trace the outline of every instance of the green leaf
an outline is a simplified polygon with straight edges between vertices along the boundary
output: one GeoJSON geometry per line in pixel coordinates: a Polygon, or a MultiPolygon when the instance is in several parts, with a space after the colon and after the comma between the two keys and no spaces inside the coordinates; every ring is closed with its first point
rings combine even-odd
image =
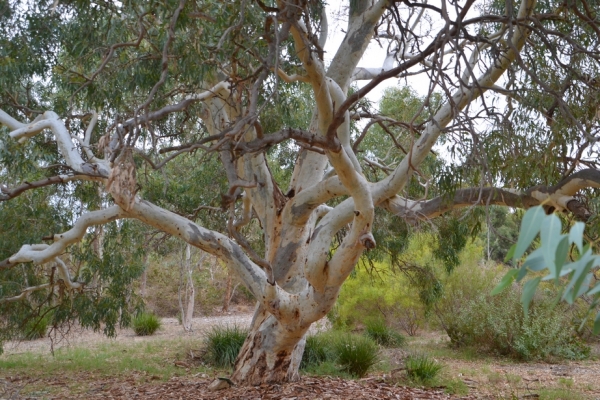
{"type": "Polygon", "coordinates": [[[526,282],[523,288],[523,292],[521,298],[525,314],[528,315],[529,306],[541,279],[539,276],[526,282]]]}
{"type": "Polygon", "coordinates": [[[491,295],[496,295],[500,293],[514,281],[515,277],[519,270],[515,269],[512,269],[506,274],[505,275],[496,287],[492,290],[491,295]]]}
{"type": "Polygon", "coordinates": [[[585,293],[588,290],[593,277],[593,273],[588,273],[582,281],[581,285],[576,285],[574,289],[575,297],[575,298],[579,297],[585,293]]]}
{"type": "Polygon", "coordinates": [[[556,264],[556,250],[563,236],[561,235],[562,225],[560,219],[555,215],[553,214],[546,217],[542,222],[540,234],[542,252],[546,261],[547,265],[555,279],[558,280],[558,268],[556,264]]]}
{"type": "Polygon", "coordinates": [[[594,265],[595,257],[590,256],[590,253],[586,252],[582,258],[575,263],[571,264],[575,266],[574,268],[574,272],[565,288],[565,291],[562,298],[570,304],[574,302],[576,298],[581,286],[586,278],[586,275],[592,267],[594,265]]]}
{"type": "Polygon", "coordinates": [[[515,260],[521,258],[539,232],[545,217],[545,212],[541,206],[537,206],[530,209],[526,212],[523,218],[517,243],[513,256],[515,260]]]}
{"type": "Polygon", "coordinates": [[[566,260],[568,253],[570,243],[569,239],[566,235],[562,235],[562,238],[556,248],[555,257],[555,263],[556,267],[555,274],[560,275],[561,270],[566,260]]]}
{"type": "Polygon", "coordinates": [[[545,260],[541,251],[541,249],[537,249],[531,253],[526,259],[521,268],[526,268],[532,271],[540,271],[545,269],[546,265],[545,260]]]}
{"type": "Polygon", "coordinates": [[[598,293],[600,293],[600,283],[599,283],[586,293],[588,296],[592,296],[598,293]]]}
{"type": "Polygon", "coordinates": [[[580,252],[583,252],[583,235],[585,227],[585,224],[581,222],[576,222],[571,228],[569,234],[569,242],[572,243],[576,244],[577,247],[580,252]]]}
{"type": "Polygon", "coordinates": [[[513,244],[509,249],[504,260],[505,263],[509,262],[513,257],[516,249],[516,244],[513,244]]]}
{"type": "Polygon", "coordinates": [[[595,335],[600,334],[600,311],[596,316],[594,323],[593,332],[595,335]]]}
{"type": "Polygon", "coordinates": [[[516,279],[519,283],[525,276],[527,276],[528,271],[527,268],[523,267],[522,266],[519,270],[518,274],[516,278],[516,279]]]}

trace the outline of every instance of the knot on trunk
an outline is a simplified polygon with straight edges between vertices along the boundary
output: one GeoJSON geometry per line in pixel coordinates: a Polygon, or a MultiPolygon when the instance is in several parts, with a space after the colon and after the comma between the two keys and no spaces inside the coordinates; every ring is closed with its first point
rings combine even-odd
{"type": "Polygon", "coordinates": [[[362,246],[369,250],[375,248],[376,246],[376,242],[371,232],[368,233],[364,234],[359,238],[359,240],[362,246]]]}
{"type": "Polygon", "coordinates": [[[591,216],[591,213],[584,204],[576,199],[571,199],[566,205],[568,210],[572,212],[578,220],[586,223],[591,216]]]}
{"type": "Polygon", "coordinates": [[[138,190],[138,186],[136,178],[136,169],[131,148],[125,148],[116,159],[107,181],[106,188],[110,193],[116,203],[127,212],[133,207],[135,200],[135,196],[138,190]]]}

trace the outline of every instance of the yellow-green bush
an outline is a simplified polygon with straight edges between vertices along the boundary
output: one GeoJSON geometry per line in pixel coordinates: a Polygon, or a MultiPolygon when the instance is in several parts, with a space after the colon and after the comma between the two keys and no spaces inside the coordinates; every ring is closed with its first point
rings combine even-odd
{"type": "Polygon", "coordinates": [[[410,335],[414,335],[425,323],[425,308],[419,297],[418,289],[411,285],[408,279],[405,275],[393,272],[388,264],[378,263],[373,271],[369,271],[364,268],[359,268],[344,284],[341,290],[336,309],[334,325],[338,327],[345,325],[354,326],[359,323],[375,321],[384,318],[386,322],[404,330],[410,335]]]}
{"type": "MultiPolygon", "coordinates": [[[[428,323],[428,314],[432,306],[442,293],[442,279],[448,275],[442,262],[434,258],[435,238],[430,234],[415,234],[411,238],[402,256],[393,268],[390,262],[381,262],[370,265],[361,264],[347,280],[341,290],[336,308],[331,314],[335,326],[354,326],[358,323],[363,323],[383,319],[390,325],[403,330],[409,335],[413,336],[428,323]]],[[[481,243],[469,241],[459,256],[461,265],[470,265],[476,267],[482,253],[481,243]]]]}

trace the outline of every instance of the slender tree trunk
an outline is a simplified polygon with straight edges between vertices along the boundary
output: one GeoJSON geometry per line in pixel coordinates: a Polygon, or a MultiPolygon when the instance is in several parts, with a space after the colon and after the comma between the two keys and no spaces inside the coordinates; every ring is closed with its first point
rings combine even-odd
{"type": "Polygon", "coordinates": [[[142,272],[140,287],[140,295],[142,299],[145,299],[147,286],[147,270],[145,269],[143,273],[142,272]]]}
{"type": "Polygon", "coordinates": [[[195,291],[192,274],[193,270],[191,262],[191,246],[187,243],[185,253],[185,258],[182,263],[180,275],[179,296],[179,300],[182,323],[184,331],[188,332],[192,332],[192,320],[194,308],[195,295],[195,291]]]}
{"type": "Polygon", "coordinates": [[[144,300],[146,295],[147,285],[147,279],[148,261],[148,257],[147,253],[144,257],[144,270],[141,277],[140,288],[140,297],[144,300]]]}
{"type": "Polygon", "coordinates": [[[232,284],[232,277],[231,273],[228,269],[227,272],[227,280],[226,287],[223,304],[222,312],[224,313],[229,311],[229,306],[231,298],[232,284]]]}

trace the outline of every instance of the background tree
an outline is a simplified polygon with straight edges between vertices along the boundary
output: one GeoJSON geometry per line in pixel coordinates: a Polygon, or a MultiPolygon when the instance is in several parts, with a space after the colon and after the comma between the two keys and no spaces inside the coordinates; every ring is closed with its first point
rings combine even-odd
{"type": "MultiPolygon", "coordinates": [[[[177,1],[125,2],[4,2],[0,4],[0,121],[4,126],[0,140],[3,211],[19,220],[17,208],[25,195],[47,191],[29,204],[37,227],[21,248],[12,247],[0,263],[1,274],[13,283],[2,286],[4,321],[19,321],[25,303],[81,310],[71,314],[97,328],[127,322],[127,285],[142,272],[135,261],[143,242],[135,236],[148,225],[220,258],[242,281],[259,302],[250,333],[236,363],[232,380],[249,384],[297,379],[306,331],[332,308],[341,286],[365,251],[376,248],[376,207],[411,227],[453,210],[493,204],[526,208],[543,203],[548,211],[564,211],[586,220],[593,212],[577,195],[581,189],[600,187],[600,173],[595,167],[597,120],[582,108],[594,109],[597,96],[598,44],[597,6],[588,1],[441,1],[437,3],[352,0],[345,9],[345,37],[327,65],[324,48],[329,33],[324,3],[317,1],[177,1]],[[406,79],[421,74],[429,89],[423,100],[400,91],[402,109],[383,116],[359,100],[388,78],[406,79]],[[79,270],[70,253],[93,242],[87,228],[104,224],[103,255],[82,251],[87,267],[79,270]],[[382,66],[356,67],[373,40],[390,50],[382,66]],[[368,129],[353,135],[353,120],[378,121],[391,152],[386,158],[381,145],[368,139],[379,134],[368,129]],[[199,180],[219,189],[221,214],[214,210],[214,199],[198,186],[199,180]],[[443,163],[431,153],[437,143],[453,162],[443,163]],[[549,114],[555,123],[551,130],[542,126],[549,114]],[[94,284],[94,267],[106,285],[94,284]],[[357,80],[369,81],[361,89],[351,87],[357,80]],[[202,219],[199,212],[211,212],[214,218],[202,219]],[[188,161],[170,167],[181,156],[188,161]],[[151,183],[162,175],[163,185],[151,183]]],[[[458,261],[452,249],[462,246],[469,221],[453,213],[439,225],[444,243],[437,251],[449,270],[458,261]]]]}

